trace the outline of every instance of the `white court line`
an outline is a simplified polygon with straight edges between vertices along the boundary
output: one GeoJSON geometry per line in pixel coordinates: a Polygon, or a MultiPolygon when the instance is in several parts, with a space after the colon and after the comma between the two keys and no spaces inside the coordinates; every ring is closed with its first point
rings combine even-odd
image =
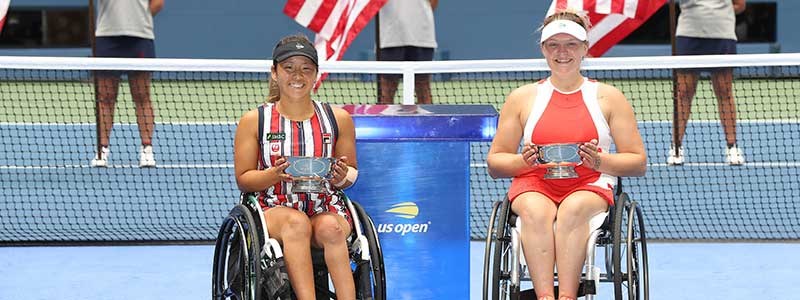
{"type": "MultiPolygon", "coordinates": [[[[64,165],[42,166],[8,166],[10,165],[0,166],[0,169],[21,170],[37,170],[60,169],[84,169],[82,168],[101,169],[107,168],[116,169],[139,169],[139,165],[112,165],[105,167],[92,167],[88,165],[64,165]]],[[[162,164],[155,167],[157,169],[229,169],[233,169],[233,164],[162,164]]],[[[147,167],[142,169],[148,169],[147,167]]]]}

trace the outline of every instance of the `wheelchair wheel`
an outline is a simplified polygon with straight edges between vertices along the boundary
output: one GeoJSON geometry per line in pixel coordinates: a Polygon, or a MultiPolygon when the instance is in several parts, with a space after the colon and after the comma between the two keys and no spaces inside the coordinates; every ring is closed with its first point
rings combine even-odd
{"type": "Polygon", "coordinates": [[[520,288],[519,283],[515,284],[511,277],[512,258],[513,252],[511,248],[510,227],[511,203],[507,198],[502,201],[494,203],[487,230],[486,246],[484,258],[483,289],[483,300],[489,300],[510,299],[514,300],[519,299],[520,288]],[[491,273],[491,282],[488,281],[491,273]],[[488,291],[491,285],[491,292],[488,291]]]}
{"type": "Polygon", "coordinates": [[[261,299],[261,289],[257,288],[262,276],[259,265],[262,242],[260,241],[262,235],[259,231],[264,230],[256,223],[252,212],[245,206],[240,204],[234,207],[223,222],[218,234],[214,255],[212,279],[212,299],[218,300],[229,299],[235,299],[254,300],[261,299]]]}
{"type": "Polygon", "coordinates": [[[376,228],[373,221],[366,213],[362,206],[356,202],[351,200],[355,213],[360,221],[362,233],[366,236],[369,250],[369,260],[363,260],[360,255],[354,254],[352,260],[355,266],[354,275],[354,279],[356,286],[357,299],[364,300],[386,300],[386,282],[382,251],[380,245],[376,228]]]}
{"type": "Polygon", "coordinates": [[[612,259],[613,269],[612,276],[616,300],[649,300],[649,293],[647,248],[644,224],[641,209],[636,201],[631,201],[626,193],[622,193],[618,198],[616,203],[612,237],[613,241],[612,259]]]}

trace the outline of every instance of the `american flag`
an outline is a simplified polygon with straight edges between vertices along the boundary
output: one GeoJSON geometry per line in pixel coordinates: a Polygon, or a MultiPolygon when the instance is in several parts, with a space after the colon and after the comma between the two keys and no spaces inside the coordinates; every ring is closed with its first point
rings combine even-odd
{"type": "Polygon", "coordinates": [[[595,57],[601,56],[631,33],[648,19],[660,8],[665,4],[667,0],[553,0],[546,15],[552,15],[556,11],[568,8],[586,13],[592,25],[588,33],[589,45],[589,55],[595,57]]]}
{"type": "Polygon", "coordinates": [[[6,20],[7,11],[10,4],[10,0],[0,0],[0,32],[2,32],[3,26],[6,20]]]}
{"type": "Polygon", "coordinates": [[[386,2],[388,0],[287,0],[283,10],[285,14],[303,26],[316,33],[314,42],[321,60],[326,61],[340,60],[349,46],[359,33],[369,22],[386,2]]]}

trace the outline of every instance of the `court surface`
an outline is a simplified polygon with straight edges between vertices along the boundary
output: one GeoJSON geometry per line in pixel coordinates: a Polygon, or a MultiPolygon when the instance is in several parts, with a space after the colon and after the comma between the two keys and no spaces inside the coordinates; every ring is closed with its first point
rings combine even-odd
{"type": "MultiPolygon", "coordinates": [[[[195,246],[115,246],[93,247],[0,247],[0,299],[170,299],[185,300],[209,299],[213,245],[195,246]]],[[[800,260],[795,258],[800,251],[800,243],[652,243],[649,248],[651,299],[790,299],[800,297],[800,285],[794,284],[794,276],[800,267],[800,260]]],[[[484,242],[471,242],[470,300],[480,299],[484,242]]],[[[610,299],[611,295],[607,293],[597,298],[610,299]]],[[[389,286],[391,290],[391,274],[387,274],[389,286]]],[[[602,288],[611,287],[604,284],[602,288]]]]}

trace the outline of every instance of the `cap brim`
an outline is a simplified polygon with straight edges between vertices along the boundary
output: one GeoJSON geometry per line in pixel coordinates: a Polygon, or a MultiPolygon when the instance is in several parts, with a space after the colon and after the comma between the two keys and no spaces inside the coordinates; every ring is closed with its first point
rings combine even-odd
{"type": "Polygon", "coordinates": [[[543,42],[555,35],[562,33],[570,35],[581,41],[587,41],[587,33],[584,27],[577,23],[572,21],[561,19],[563,20],[556,20],[550,23],[543,28],[541,37],[540,42],[543,42]]]}

